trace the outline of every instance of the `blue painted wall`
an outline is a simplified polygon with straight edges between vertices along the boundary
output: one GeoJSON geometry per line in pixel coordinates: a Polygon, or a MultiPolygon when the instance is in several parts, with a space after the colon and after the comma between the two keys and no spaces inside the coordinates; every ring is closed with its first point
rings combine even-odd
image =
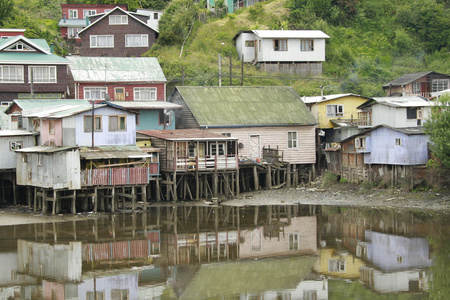
{"type": "MultiPolygon", "coordinates": [[[[140,110],[139,113],[139,124],[136,125],[136,129],[139,130],[164,130],[164,125],[163,124],[159,124],[159,110],[140,110]]],[[[175,129],[175,118],[173,117],[172,116],[170,124],[165,129],[175,129]]]]}
{"type": "Polygon", "coordinates": [[[364,162],[367,164],[380,164],[403,165],[415,165],[426,164],[428,161],[428,151],[427,144],[429,140],[428,135],[408,135],[385,127],[381,127],[371,132],[370,135],[366,138],[367,146],[366,144],[367,151],[364,155],[364,162]],[[401,138],[401,145],[396,145],[396,139],[401,138]]]}

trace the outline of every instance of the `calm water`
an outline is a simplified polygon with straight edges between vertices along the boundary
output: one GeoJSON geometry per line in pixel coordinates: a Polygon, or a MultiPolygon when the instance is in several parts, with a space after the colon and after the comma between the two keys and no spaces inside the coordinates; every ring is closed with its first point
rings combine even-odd
{"type": "Polygon", "coordinates": [[[0,299],[273,299],[446,299],[450,295],[449,262],[450,245],[448,215],[406,211],[307,205],[285,205],[281,206],[241,207],[163,206],[150,208],[147,213],[119,213],[98,218],[88,217],[78,221],[0,227],[0,299]]]}

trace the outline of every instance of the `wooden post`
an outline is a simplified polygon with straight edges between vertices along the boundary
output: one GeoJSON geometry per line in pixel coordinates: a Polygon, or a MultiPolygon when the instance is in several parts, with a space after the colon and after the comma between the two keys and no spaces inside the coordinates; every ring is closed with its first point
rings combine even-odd
{"type": "Polygon", "coordinates": [[[135,186],[132,186],[131,188],[132,208],[132,212],[135,212],[136,208],[136,190],[135,186]]]}
{"type": "Polygon", "coordinates": [[[76,195],[77,191],[75,190],[73,191],[72,206],[72,214],[76,214],[76,195]]]}
{"type": "Polygon", "coordinates": [[[57,197],[57,191],[55,190],[53,190],[53,202],[52,211],[52,215],[55,215],[56,211],[57,197]]]}
{"type": "Polygon", "coordinates": [[[34,187],[34,206],[33,211],[36,212],[37,208],[37,187],[34,187]]]}
{"type": "Polygon", "coordinates": [[[42,192],[42,212],[45,214],[47,210],[47,203],[46,194],[47,194],[45,189],[43,187],[42,192]]]}
{"type": "Polygon", "coordinates": [[[143,211],[147,211],[147,187],[145,186],[143,186],[141,187],[142,191],[142,195],[143,207],[143,211]]]}
{"type": "Polygon", "coordinates": [[[115,187],[112,187],[111,196],[111,212],[114,213],[115,211],[115,187]]]}
{"type": "Polygon", "coordinates": [[[213,197],[216,198],[218,197],[218,178],[217,169],[215,169],[213,176],[213,197]]]}
{"type": "Polygon", "coordinates": [[[97,187],[94,188],[93,203],[94,207],[93,208],[93,212],[95,212],[96,213],[98,209],[98,192],[97,187]]]}
{"type": "Polygon", "coordinates": [[[253,173],[254,179],[255,191],[258,190],[259,190],[259,181],[257,167],[256,165],[254,166],[253,167],[253,173]]]}
{"type": "Polygon", "coordinates": [[[159,175],[156,179],[156,201],[159,202],[160,202],[161,198],[160,191],[161,193],[160,188],[160,180],[159,175]]]}
{"type": "Polygon", "coordinates": [[[286,187],[289,188],[291,187],[291,167],[290,163],[287,164],[286,173],[287,171],[286,176],[286,187]]]}
{"type": "Polygon", "coordinates": [[[272,179],[271,174],[272,176],[271,166],[272,165],[268,164],[266,170],[266,178],[265,183],[267,188],[271,188],[272,186],[272,179]]]}

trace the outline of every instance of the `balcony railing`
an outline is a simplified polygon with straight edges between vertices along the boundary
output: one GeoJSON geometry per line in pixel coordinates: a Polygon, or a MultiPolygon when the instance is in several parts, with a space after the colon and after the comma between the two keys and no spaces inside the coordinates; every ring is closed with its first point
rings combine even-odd
{"type": "Polygon", "coordinates": [[[237,169],[238,161],[237,156],[233,155],[217,155],[215,156],[196,156],[182,157],[174,158],[172,162],[167,166],[171,169],[174,169],[174,164],[176,167],[176,171],[213,170],[218,169],[216,170],[237,169]]]}
{"type": "Polygon", "coordinates": [[[98,186],[105,186],[128,185],[137,185],[148,184],[151,176],[159,175],[159,163],[149,163],[147,167],[131,168],[118,168],[86,169],[81,172],[81,184],[83,187],[98,186]]]}

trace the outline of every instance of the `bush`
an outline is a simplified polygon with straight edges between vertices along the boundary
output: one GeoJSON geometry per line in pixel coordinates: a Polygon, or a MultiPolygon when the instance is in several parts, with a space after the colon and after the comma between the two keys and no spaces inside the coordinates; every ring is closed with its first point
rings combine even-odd
{"type": "Polygon", "coordinates": [[[322,187],[330,186],[338,182],[340,176],[339,175],[334,173],[326,172],[324,175],[322,183],[322,187]]]}

